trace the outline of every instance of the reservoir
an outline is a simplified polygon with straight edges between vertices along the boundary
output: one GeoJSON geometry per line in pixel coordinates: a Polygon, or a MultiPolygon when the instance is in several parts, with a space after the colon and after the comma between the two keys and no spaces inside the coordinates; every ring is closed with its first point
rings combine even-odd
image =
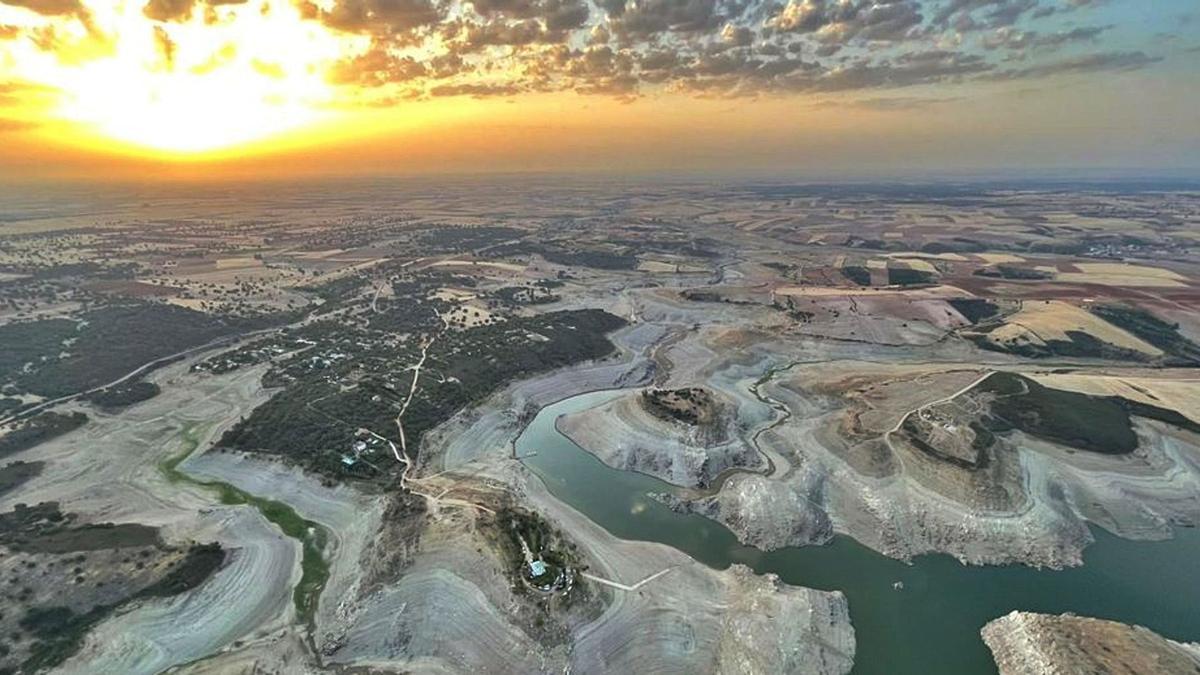
{"type": "Polygon", "coordinates": [[[648,497],[648,493],[674,491],[675,487],[647,475],[610,468],[555,430],[555,419],[564,414],[588,409],[611,399],[617,392],[605,391],[574,396],[542,409],[516,441],[516,452],[555,495],[619,538],[667,544],[716,569],[740,562],[760,573],[773,573],[790,584],[845,593],[857,640],[854,673],[904,675],[995,673],[996,667],[978,632],[986,622],[1015,610],[1054,613],[1068,612],[1144,626],[1176,641],[1200,641],[1200,531],[1178,528],[1173,540],[1136,543],[1093,527],[1096,542],[1084,551],[1084,566],[1060,571],[1040,570],[1018,565],[969,567],[946,555],[922,555],[909,564],[883,556],[840,534],[829,545],[788,548],[766,553],[740,544],[725,526],[701,516],[678,514],[648,497]]]}

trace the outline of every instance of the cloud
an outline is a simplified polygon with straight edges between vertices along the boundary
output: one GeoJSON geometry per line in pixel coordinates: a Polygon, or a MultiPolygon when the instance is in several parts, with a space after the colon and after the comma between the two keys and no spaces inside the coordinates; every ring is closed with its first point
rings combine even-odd
{"type": "Polygon", "coordinates": [[[819,108],[851,108],[882,112],[920,110],[962,100],[962,97],[947,97],[943,98],[931,97],[915,97],[891,96],[852,100],[841,100],[827,99],[813,103],[810,107],[819,108]]]}
{"type": "Polygon", "coordinates": [[[635,2],[627,0],[616,0],[606,4],[612,29],[619,38],[626,41],[651,38],[661,33],[688,33],[714,30],[740,15],[745,6],[724,0],[642,0],[635,2]]]}
{"type": "Polygon", "coordinates": [[[384,35],[405,33],[417,28],[438,22],[443,17],[443,10],[429,0],[336,0],[327,12],[309,1],[302,11],[333,29],[345,32],[384,35]]]}
{"type": "Polygon", "coordinates": [[[1055,49],[1067,44],[1075,42],[1093,41],[1102,33],[1108,30],[1113,26],[1093,26],[1089,27],[1078,27],[1071,30],[1047,34],[1041,34],[1035,31],[1023,31],[1008,27],[1002,27],[983,37],[980,44],[987,49],[1005,49],[1014,50],[1037,49],[1055,49]]]}
{"type": "Polygon", "coordinates": [[[845,66],[840,66],[814,76],[807,76],[789,83],[789,88],[806,91],[848,91],[890,87],[897,88],[938,83],[980,74],[991,70],[995,67],[978,55],[941,50],[929,50],[902,55],[891,61],[874,62],[864,58],[845,66]]]}
{"type": "Polygon", "coordinates": [[[25,8],[42,15],[50,16],[73,15],[83,15],[88,12],[79,0],[4,0],[1,4],[25,8]]]}
{"type": "MultiPolygon", "coordinates": [[[[1131,47],[1126,51],[1057,58],[1058,52],[1104,38],[1117,26],[1063,24],[1065,12],[1074,19],[1103,0],[278,0],[291,2],[306,20],[348,40],[345,55],[327,67],[325,78],[363,106],[435,96],[511,96],[528,92],[576,92],[627,100],[665,90],[720,97],[848,92],[849,105],[870,110],[901,110],[932,106],[955,96],[901,96],[900,89],[922,86],[953,87],[963,83],[993,83],[1063,74],[1129,70],[1149,66],[1160,59],[1131,47]]],[[[169,22],[211,17],[214,6],[246,4],[247,0],[148,0],[144,6],[134,3],[152,25],[162,64],[172,68],[176,52],[169,22]]],[[[65,23],[82,16],[80,0],[12,0],[8,4],[33,8],[52,17],[41,27],[21,30],[41,48],[59,55],[71,52],[65,23]]],[[[231,46],[191,69],[196,73],[234,58],[231,46]]],[[[272,59],[252,63],[265,76],[283,75],[272,59]]],[[[260,0],[253,9],[271,6],[260,0]]]]}
{"type": "Polygon", "coordinates": [[[523,92],[522,88],[516,85],[507,84],[464,83],[452,85],[441,85],[433,87],[430,91],[430,95],[438,97],[468,96],[479,98],[514,95],[523,92]]]}
{"type": "Polygon", "coordinates": [[[1013,69],[997,72],[991,75],[990,79],[999,80],[1008,80],[1036,78],[1065,74],[1076,74],[1112,71],[1128,71],[1140,69],[1162,61],[1162,57],[1152,56],[1140,51],[1130,52],[1109,52],[1089,54],[1060,60],[1019,69],[1013,69]]]}
{"type": "Polygon", "coordinates": [[[508,45],[513,46],[526,45],[538,42],[556,41],[545,31],[539,21],[532,19],[525,19],[520,21],[510,22],[498,21],[489,23],[471,24],[467,27],[465,42],[470,49],[494,45],[508,45]]]}
{"type": "Polygon", "coordinates": [[[210,8],[216,6],[245,4],[246,0],[150,0],[142,11],[147,17],[157,21],[165,22],[180,21],[190,18],[196,7],[202,5],[210,8]]]}
{"type": "Polygon", "coordinates": [[[160,26],[154,26],[154,36],[156,47],[166,69],[169,71],[174,69],[174,59],[177,46],[171,39],[165,30],[160,26]]]}
{"type": "Polygon", "coordinates": [[[742,47],[748,46],[754,41],[754,31],[748,27],[742,26],[735,26],[732,24],[726,24],[722,29],[720,35],[721,40],[724,44],[733,46],[742,47]]]}
{"type": "Polygon", "coordinates": [[[962,32],[986,29],[992,29],[1013,25],[1026,14],[1038,8],[1038,0],[950,0],[934,14],[932,21],[935,26],[942,28],[950,27],[962,32]]]}
{"type": "Polygon", "coordinates": [[[427,73],[426,66],[409,56],[398,57],[390,53],[385,44],[375,42],[364,54],[339,61],[334,65],[329,73],[329,80],[335,84],[352,84],[369,87],[376,87],[391,83],[407,82],[423,76],[427,73]]]}
{"type": "Polygon", "coordinates": [[[876,41],[900,40],[913,28],[919,25],[923,19],[918,3],[913,0],[789,0],[780,13],[768,21],[768,25],[784,32],[815,33],[824,42],[843,43],[854,38],[876,41]]]}
{"type": "Polygon", "coordinates": [[[587,23],[590,13],[588,4],[582,0],[475,0],[471,5],[478,16],[488,19],[537,19],[544,23],[546,31],[553,33],[581,28],[587,23]]]}

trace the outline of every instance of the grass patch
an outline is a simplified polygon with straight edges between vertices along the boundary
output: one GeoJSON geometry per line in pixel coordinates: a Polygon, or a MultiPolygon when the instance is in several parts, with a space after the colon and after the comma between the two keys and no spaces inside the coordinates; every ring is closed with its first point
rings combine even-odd
{"type": "Polygon", "coordinates": [[[1027,433],[1079,449],[1108,454],[1125,454],[1135,449],[1139,443],[1132,425],[1132,416],[1155,420],[1195,433],[1200,433],[1200,424],[1173,410],[1117,396],[1097,396],[1047,387],[1016,373],[997,372],[982,383],[979,388],[997,396],[992,406],[993,418],[984,421],[989,431],[1002,432],[1015,428],[1027,433]]]}
{"type": "MultiPolygon", "coordinates": [[[[34,607],[27,609],[18,621],[18,625],[34,639],[28,656],[21,664],[21,672],[39,672],[54,668],[79,651],[85,636],[97,624],[126,602],[138,598],[173,596],[199,586],[223,563],[225,554],[218,543],[193,545],[182,560],[163,578],[129,597],[113,602],[98,604],[82,614],[64,606],[34,607]]],[[[56,522],[66,520],[51,502],[18,510],[13,512],[27,521],[47,521],[56,522]]],[[[93,528],[97,531],[116,532],[119,527],[93,528]]],[[[74,530],[66,530],[64,534],[75,534],[87,528],[79,528],[74,530]]],[[[65,549],[49,552],[58,553],[70,552],[65,549]]],[[[137,527],[153,532],[153,528],[137,527]]],[[[153,544],[159,543],[155,534],[153,544]]]]}
{"type": "Polygon", "coordinates": [[[974,325],[998,315],[1000,310],[997,305],[985,299],[979,298],[954,298],[947,301],[951,306],[974,325]]]}
{"type": "Polygon", "coordinates": [[[41,473],[45,463],[39,461],[31,462],[15,461],[0,468],[0,495],[6,494],[41,473]]]}
{"type": "Polygon", "coordinates": [[[1064,330],[1067,340],[1049,339],[1042,344],[1026,343],[1017,343],[1014,337],[1004,343],[993,342],[987,333],[1005,324],[997,323],[984,325],[980,332],[966,336],[982,349],[1013,354],[1029,358],[1039,358],[1062,357],[1100,359],[1122,361],[1146,362],[1152,360],[1148,354],[1108,343],[1086,332],[1074,330],[1064,330]]]}
{"type": "Polygon", "coordinates": [[[44,502],[33,506],[16,504],[13,511],[0,514],[0,543],[14,550],[32,553],[58,554],[82,551],[156,546],[161,544],[156,528],[139,524],[93,524],[71,527],[71,518],[61,513],[56,502],[44,502]]]}
{"type": "Polygon", "coordinates": [[[152,398],[160,393],[161,389],[157,384],[143,381],[133,381],[119,384],[84,396],[83,400],[109,410],[120,409],[152,398]]]}
{"type": "Polygon", "coordinates": [[[98,606],[83,614],[77,614],[67,607],[53,607],[30,609],[19,621],[19,625],[37,638],[31,649],[28,657],[21,665],[21,671],[28,673],[40,672],[54,668],[71,656],[78,652],[88,631],[110,613],[114,606],[98,606]]]}
{"type": "Polygon", "coordinates": [[[889,285],[895,285],[906,286],[931,284],[937,281],[937,275],[927,271],[908,268],[890,267],[887,270],[889,285]]]}
{"type": "Polygon", "coordinates": [[[1073,448],[1105,454],[1127,454],[1137,448],[1137,440],[1128,411],[1113,397],[1100,397],[1046,387],[1030,379],[1013,373],[997,372],[980,384],[980,389],[998,395],[992,404],[993,419],[988,421],[988,428],[994,431],[1004,431],[1011,428],[1073,448]]]}
{"type": "Polygon", "coordinates": [[[140,591],[137,597],[170,597],[197,587],[221,566],[225,558],[225,553],[219,543],[214,542],[205,544],[195,544],[188,551],[182,562],[174,567],[164,578],[140,591]]]}
{"type": "Polygon", "coordinates": [[[227,320],[200,312],[170,305],[140,302],[125,302],[112,304],[80,314],[79,320],[50,319],[0,326],[0,380],[14,384],[17,389],[51,398],[75,394],[110,382],[135,369],[183,350],[246,329],[249,325],[245,321],[227,320]]]}
{"type": "Polygon", "coordinates": [[[860,286],[869,286],[871,283],[871,274],[868,268],[861,266],[845,266],[840,269],[841,274],[850,281],[860,286]]]}
{"type": "Polygon", "coordinates": [[[159,468],[169,482],[193,484],[214,491],[223,505],[248,505],[257,509],[269,521],[275,525],[287,536],[300,542],[302,546],[302,577],[293,592],[293,601],[300,616],[311,628],[321,593],[329,576],[329,567],[322,554],[326,544],[327,536],[325,529],[317,523],[304,519],[285,503],[252,495],[226,482],[201,480],[192,477],[179,470],[178,466],[197,449],[200,441],[199,431],[195,425],[190,425],[182,432],[185,448],[181,452],[160,462],[159,468]]]}
{"type": "Polygon", "coordinates": [[[86,415],[78,412],[67,414],[52,412],[44,412],[34,417],[13,423],[13,427],[0,438],[0,458],[26,450],[77,429],[89,421],[86,415]]]}

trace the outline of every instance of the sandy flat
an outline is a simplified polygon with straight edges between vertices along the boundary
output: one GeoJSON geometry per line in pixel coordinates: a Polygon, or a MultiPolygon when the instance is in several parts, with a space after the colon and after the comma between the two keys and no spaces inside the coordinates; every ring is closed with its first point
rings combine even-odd
{"type": "Polygon", "coordinates": [[[473,299],[477,296],[475,293],[460,289],[450,288],[440,288],[433,296],[434,298],[449,302],[461,302],[473,299]]]}
{"type": "Polygon", "coordinates": [[[640,271],[656,273],[675,273],[677,268],[676,264],[655,260],[645,260],[640,262],[637,268],[640,271]]]}

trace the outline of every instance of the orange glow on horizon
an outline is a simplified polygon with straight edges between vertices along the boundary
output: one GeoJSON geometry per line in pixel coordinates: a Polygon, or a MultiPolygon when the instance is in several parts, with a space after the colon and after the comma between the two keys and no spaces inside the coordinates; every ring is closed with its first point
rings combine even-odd
{"type": "MultiPolygon", "coordinates": [[[[784,170],[814,174],[928,167],[972,170],[989,167],[1193,166],[1198,152],[1194,110],[1200,106],[1200,89],[1189,86],[1200,51],[1150,50],[1141,58],[1118,42],[1085,41],[1011,66],[1003,50],[985,51],[994,64],[970,77],[954,67],[981,67],[982,59],[947,63],[946,45],[915,33],[889,50],[875,42],[851,41],[833,57],[820,57],[809,34],[791,35],[799,51],[770,57],[805,63],[791,74],[808,86],[752,88],[771,79],[752,68],[765,57],[756,41],[736,48],[725,42],[725,29],[685,36],[669,28],[628,44],[610,31],[616,19],[589,2],[587,24],[558,35],[521,33],[546,18],[516,20],[499,9],[484,17],[468,1],[412,0],[440,8],[436,18],[411,17],[407,3],[392,4],[343,0],[244,0],[14,0],[0,3],[0,176],[204,177],[445,172],[724,170],[784,170]],[[698,56],[681,52],[671,68],[651,69],[663,36],[691,40],[698,56]],[[699,87],[739,68],[746,92],[699,87]],[[888,78],[878,73],[901,68],[950,68],[951,74],[888,78]],[[175,13],[167,17],[147,15],[151,4],[175,13]],[[636,86],[628,89],[620,75],[631,72],[636,86]]],[[[963,57],[978,57],[984,33],[973,33],[960,47],[963,57]]]]}

